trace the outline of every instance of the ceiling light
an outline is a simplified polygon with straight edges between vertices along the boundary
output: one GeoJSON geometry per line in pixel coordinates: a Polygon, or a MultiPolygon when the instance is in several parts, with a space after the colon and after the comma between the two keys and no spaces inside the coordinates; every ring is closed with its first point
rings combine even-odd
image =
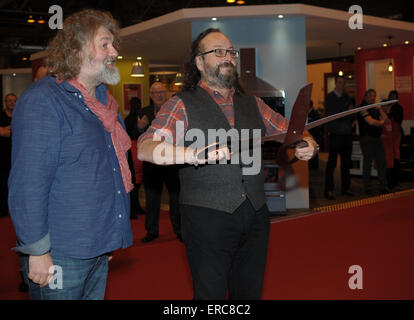
{"type": "Polygon", "coordinates": [[[35,23],[35,19],[34,21],[33,16],[32,17],[31,14],[27,20],[28,23],[35,23]]]}
{"type": "Polygon", "coordinates": [[[131,77],[144,77],[144,74],[141,62],[139,61],[133,63],[133,67],[131,71],[131,77]]]}
{"type": "Polygon", "coordinates": [[[173,83],[177,86],[179,86],[183,85],[183,78],[181,73],[177,73],[176,76],[175,83],[173,83]]]}
{"type": "MultiPolygon", "coordinates": [[[[393,66],[392,61],[391,59],[390,62],[388,66],[388,72],[391,72],[389,73],[393,72],[393,66]]],[[[392,36],[388,36],[390,48],[391,50],[391,58],[392,60],[392,46],[391,42],[392,36]]]]}
{"type": "Polygon", "coordinates": [[[277,17],[280,19],[283,19],[284,17],[284,15],[283,14],[279,14],[277,17]]]}
{"type": "Polygon", "coordinates": [[[141,57],[137,57],[137,61],[133,63],[133,67],[131,71],[131,77],[144,77],[144,73],[141,60],[143,59],[141,57]]]}
{"type": "Polygon", "coordinates": [[[411,42],[407,40],[403,42],[405,43],[403,44],[407,44],[406,45],[410,43],[411,42]]]}
{"type": "MultiPolygon", "coordinates": [[[[338,60],[341,61],[341,50],[342,42],[338,42],[337,45],[338,43],[338,60]]],[[[338,74],[341,78],[344,75],[341,64],[339,67],[339,71],[338,74]]]]}

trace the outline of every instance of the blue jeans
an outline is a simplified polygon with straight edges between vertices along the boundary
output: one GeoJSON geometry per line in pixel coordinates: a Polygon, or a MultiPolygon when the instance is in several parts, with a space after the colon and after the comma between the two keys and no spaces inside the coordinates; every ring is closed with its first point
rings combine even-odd
{"type": "Polygon", "coordinates": [[[20,255],[20,261],[21,269],[23,274],[24,280],[29,287],[30,299],[35,300],[104,300],[108,270],[108,255],[106,254],[95,258],[89,259],[78,259],[63,257],[57,257],[52,255],[52,259],[54,266],[58,266],[55,270],[55,275],[51,285],[42,287],[28,279],[29,267],[29,255],[20,255]]]}

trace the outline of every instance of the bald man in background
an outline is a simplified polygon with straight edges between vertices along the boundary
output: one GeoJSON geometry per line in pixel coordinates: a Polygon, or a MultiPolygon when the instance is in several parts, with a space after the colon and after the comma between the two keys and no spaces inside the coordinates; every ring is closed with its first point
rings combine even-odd
{"type": "MultiPolygon", "coordinates": [[[[143,161],[143,174],[146,203],[146,217],[145,226],[147,233],[145,237],[141,240],[144,243],[148,243],[159,237],[159,220],[162,192],[164,181],[169,194],[169,210],[171,223],[176,236],[181,242],[180,217],[178,201],[179,193],[179,178],[177,166],[162,166],[143,161]]],[[[162,106],[169,98],[165,85],[160,82],[154,82],[150,88],[150,96],[152,104],[142,109],[144,116],[138,119],[138,127],[140,131],[144,132],[149,126],[162,106]]]]}

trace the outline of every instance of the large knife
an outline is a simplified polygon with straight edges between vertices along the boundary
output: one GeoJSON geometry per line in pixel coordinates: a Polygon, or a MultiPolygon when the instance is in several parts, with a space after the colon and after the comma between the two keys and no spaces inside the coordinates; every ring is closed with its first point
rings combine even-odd
{"type": "MultiPolygon", "coordinates": [[[[296,157],[292,159],[288,159],[287,149],[292,148],[298,146],[307,147],[307,142],[303,140],[295,134],[289,131],[278,134],[262,138],[262,141],[285,141],[278,151],[276,158],[276,162],[281,165],[285,165],[290,164],[298,160],[296,157]],[[287,144],[286,141],[293,141],[287,144]]],[[[399,100],[389,100],[391,101],[382,102],[368,105],[357,108],[352,109],[329,116],[323,118],[309,123],[303,127],[303,130],[308,130],[327,123],[362,111],[370,109],[375,107],[394,103],[399,100]]]]}
{"type": "MultiPolygon", "coordinates": [[[[353,114],[375,107],[380,106],[391,104],[398,102],[400,100],[391,100],[383,102],[376,103],[352,109],[331,115],[317,120],[307,124],[304,126],[304,130],[309,130],[316,127],[337,119],[353,114]]],[[[260,141],[274,141],[283,142],[284,138],[287,134],[287,131],[285,131],[275,135],[264,137],[260,141]]]]}
{"type": "MultiPolygon", "coordinates": [[[[391,100],[355,108],[328,116],[305,125],[310,106],[310,101],[312,88],[312,84],[308,84],[300,90],[292,110],[288,128],[287,130],[271,136],[263,137],[259,139],[249,139],[247,144],[245,141],[240,140],[242,146],[256,147],[267,141],[275,141],[283,144],[281,145],[278,151],[276,158],[276,162],[280,165],[288,165],[298,160],[297,158],[289,159],[287,153],[287,149],[294,148],[297,146],[307,147],[307,142],[302,139],[303,130],[308,130],[332,121],[366,110],[379,106],[393,104],[399,100],[391,100]]],[[[220,143],[218,142],[199,150],[197,157],[200,159],[207,159],[207,154],[212,151],[226,145],[230,148],[231,144],[230,142],[220,143]]],[[[244,151],[244,148],[239,148],[238,152],[244,151]]]]}

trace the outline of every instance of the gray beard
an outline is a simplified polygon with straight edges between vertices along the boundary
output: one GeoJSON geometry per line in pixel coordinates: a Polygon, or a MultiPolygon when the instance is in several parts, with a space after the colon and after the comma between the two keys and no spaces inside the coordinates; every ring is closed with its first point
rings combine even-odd
{"type": "MultiPolygon", "coordinates": [[[[114,68],[109,69],[106,65],[109,61],[113,61],[112,60],[111,58],[105,58],[103,62],[102,70],[101,72],[94,81],[96,81],[100,83],[105,83],[111,85],[116,85],[120,80],[120,73],[118,68],[114,65],[114,68]]],[[[88,57],[89,64],[92,65],[92,62],[93,58],[90,54],[88,57]]]]}
{"type": "Polygon", "coordinates": [[[113,69],[109,69],[108,67],[104,67],[104,68],[100,76],[100,81],[107,84],[111,85],[115,85],[119,83],[120,79],[120,74],[119,70],[115,65],[113,69]]]}
{"type": "Polygon", "coordinates": [[[238,76],[238,74],[236,69],[232,64],[232,72],[228,75],[224,75],[220,73],[220,66],[227,66],[228,64],[229,63],[224,63],[219,65],[215,68],[211,68],[209,67],[205,68],[206,72],[206,83],[212,87],[229,89],[233,87],[236,83],[238,76]]]}

